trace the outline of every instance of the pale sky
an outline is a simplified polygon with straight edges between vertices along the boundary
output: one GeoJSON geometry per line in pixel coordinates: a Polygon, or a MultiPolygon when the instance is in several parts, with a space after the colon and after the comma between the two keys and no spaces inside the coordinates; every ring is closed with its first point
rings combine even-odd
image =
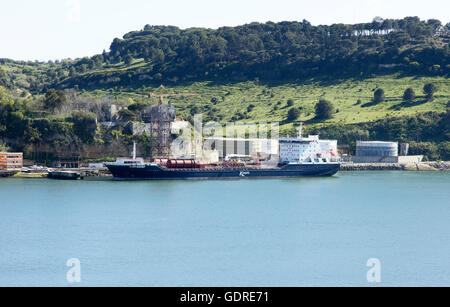
{"type": "Polygon", "coordinates": [[[142,29],[146,24],[157,25],[173,25],[181,28],[194,27],[217,28],[221,26],[234,26],[252,22],[281,21],[299,21],[306,19],[314,25],[322,24],[370,22],[376,16],[387,18],[402,18],[406,16],[417,16],[423,19],[438,19],[445,24],[450,22],[450,0],[306,0],[152,0],[19,0],[1,0],[0,9],[0,58],[10,58],[18,60],[50,60],[88,56],[101,53],[104,49],[108,50],[114,37],[121,37],[128,32],[142,29]]]}

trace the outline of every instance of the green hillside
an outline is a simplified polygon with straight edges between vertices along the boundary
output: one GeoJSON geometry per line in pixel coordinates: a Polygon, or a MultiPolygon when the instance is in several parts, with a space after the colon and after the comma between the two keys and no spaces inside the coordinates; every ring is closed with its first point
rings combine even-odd
{"type": "MultiPolygon", "coordinates": [[[[323,79],[319,81],[313,79],[281,84],[265,84],[252,81],[224,85],[211,82],[198,82],[183,86],[166,86],[164,93],[195,93],[196,97],[175,97],[168,100],[177,106],[177,114],[188,120],[194,113],[202,113],[206,119],[223,123],[231,121],[253,122],[278,121],[288,126],[293,124],[287,121],[287,113],[292,108],[297,108],[301,110],[299,119],[294,122],[305,121],[316,125],[342,123],[356,123],[372,121],[388,117],[412,115],[417,113],[433,111],[438,112],[445,112],[450,99],[450,79],[443,77],[399,77],[391,75],[387,76],[358,80],[351,79],[334,81],[323,79]],[[321,99],[326,99],[333,103],[338,112],[329,120],[318,122],[314,121],[315,113],[315,105],[321,99]],[[427,101],[422,90],[425,84],[431,82],[438,85],[439,89],[432,101],[427,101]],[[375,90],[379,88],[385,89],[386,97],[385,101],[379,104],[371,105],[375,90]],[[402,97],[406,88],[414,88],[417,98],[410,102],[404,102],[402,97]],[[293,100],[293,106],[288,106],[288,100],[293,100]]],[[[87,96],[97,97],[113,93],[116,97],[130,98],[138,102],[145,102],[149,93],[159,93],[159,89],[155,87],[146,87],[138,90],[106,91],[98,90],[85,92],[87,96]]]]}
{"type": "MultiPolygon", "coordinates": [[[[415,143],[416,148],[427,148],[427,156],[434,159],[449,159],[448,146],[450,139],[447,122],[450,97],[450,24],[443,25],[437,20],[422,21],[414,16],[398,20],[375,20],[371,23],[349,25],[313,26],[308,22],[254,23],[237,27],[226,27],[215,30],[198,28],[184,29],[162,26],[145,26],[143,30],[131,32],[113,41],[108,51],[89,57],[41,63],[0,59],[0,137],[13,147],[27,152],[45,150],[56,156],[61,152],[81,152],[100,146],[107,148],[114,143],[129,142],[132,136],[127,135],[126,125],[109,129],[94,124],[104,118],[99,110],[114,104],[125,108],[121,114],[121,121],[139,121],[139,107],[157,102],[157,98],[149,99],[149,93],[158,94],[160,85],[164,83],[166,94],[196,94],[196,96],[173,97],[167,100],[175,105],[178,116],[191,121],[194,114],[202,113],[205,121],[228,122],[280,122],[282,134],[291,133],[302,121],[307,123],[309,132],[319,132],[338,139],[343,144],[352,145],[355,138],[370,139],[391,139],[415,143]],[[315,106],[321,100],[330,101],[332,112],[328,118],[318,118],[315,106]],[[423,89],[426,84],[432,84],[437,90],[428,98],[423,89]],[[415,92],[415,97],[406,100],[403,96],[408,87],[415,92]],[[98,107],[80,109],[79,101],[98,107]],[[384,92],[380,101],[374,101],[374,93],[384,92]],[[336,136],[330,128],[340,132],[336,136]],[[398,126],[387,125],[394,121],[398,126]]],[[[104,156],[114,154],[105,151],[104,156]]]]}
{"type": "Polygon", "coordinates": [[[145,26],[143,30],[127,33],[121,38],[115,38],[108,50],[98,55],[73,60],[69,59],[49,63],[19,62],[0,58],[0,84],[9,88],[18,87],[35,93],[42,92],[49,88],[103,89],[112,87],[137,88],[164,83],[177,85],[189,82],[210,81],[226,83],[243,82],[256,79],[266,82],[287,82],[300,79],[331,77],[335,79],[362,78],[399,73],[412,76],[447,76],[450,72],[450,24],[444,25],[438,20],[423,21],[416,17],[407,17],[403,19],[377,19],[370,23],[349,25],[341,24],[313,26],[308,22],[253,23],[241,26],[215,29],[191,28],[185,30],[169,26],[145,26]]]}

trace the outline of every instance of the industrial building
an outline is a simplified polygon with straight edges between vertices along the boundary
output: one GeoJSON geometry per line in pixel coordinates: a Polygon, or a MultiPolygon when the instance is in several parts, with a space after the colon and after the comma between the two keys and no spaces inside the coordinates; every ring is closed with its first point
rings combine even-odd
{"type": "Polygon", "coordinates": [[[399,155],[399,146],[398,142],[367,141],[358,141],[356,145],[356,156],[352,157],[352,162],[357,163],[419,163],[423,160],[423,156],[407,156],[409,147],[408,144],[401,144],[401,155],[399,155]]]}
{"type": "Polygon", "coordinates": [[[22,169],[23,165],[23,153],[16,153],[0,152],[0,171],[19,171],[22,169]]]}
{"type": "Polygon", "coordinates": [[[270,156],[271,155],[278,155],[278,147],[279,145],[278,140],[266,139],[259,139],[251,138],[247,139],[243,138],[211,137],[207,137],[209,138],[204,138],[205,146],[209,149],[218,151],[219,155],[219,158],[224,159],[229,155],[244,155],[249,156],[253,154],[260,153],[270,156]]]}
{"type": "Polygon", "coordinates": [[[398,157],[398,142],[384,142],[376,141],[372,142],[358,141],[356,147],[356,156],[359,157],[398,157]]]}

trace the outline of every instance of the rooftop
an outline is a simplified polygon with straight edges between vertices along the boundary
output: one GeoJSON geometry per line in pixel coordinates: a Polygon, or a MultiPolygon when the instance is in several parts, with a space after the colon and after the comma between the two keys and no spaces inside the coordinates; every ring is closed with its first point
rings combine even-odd
{"type": "Polygon", "coordinates": [[[398,142],[394,142],[380,141],[357,141],[357,144],[369,144],[367,145],[372,144],[389,145],[398,144],[398,142]]]}

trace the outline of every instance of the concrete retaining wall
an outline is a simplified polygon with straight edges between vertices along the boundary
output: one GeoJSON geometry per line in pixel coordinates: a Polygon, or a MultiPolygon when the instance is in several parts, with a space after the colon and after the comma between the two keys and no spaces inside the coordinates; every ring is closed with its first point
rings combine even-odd
{"type": "Polygon", "coordinates": [[[394,164],[398,163],[402,164],[417,163],[421,163],[423,160],[423,156],[405,156],[377,157],[366,157],[354,156],[356,157],[352,157],[351,161],[354,163],[387,163],[389,164],[394,163],[394,164]]]}

